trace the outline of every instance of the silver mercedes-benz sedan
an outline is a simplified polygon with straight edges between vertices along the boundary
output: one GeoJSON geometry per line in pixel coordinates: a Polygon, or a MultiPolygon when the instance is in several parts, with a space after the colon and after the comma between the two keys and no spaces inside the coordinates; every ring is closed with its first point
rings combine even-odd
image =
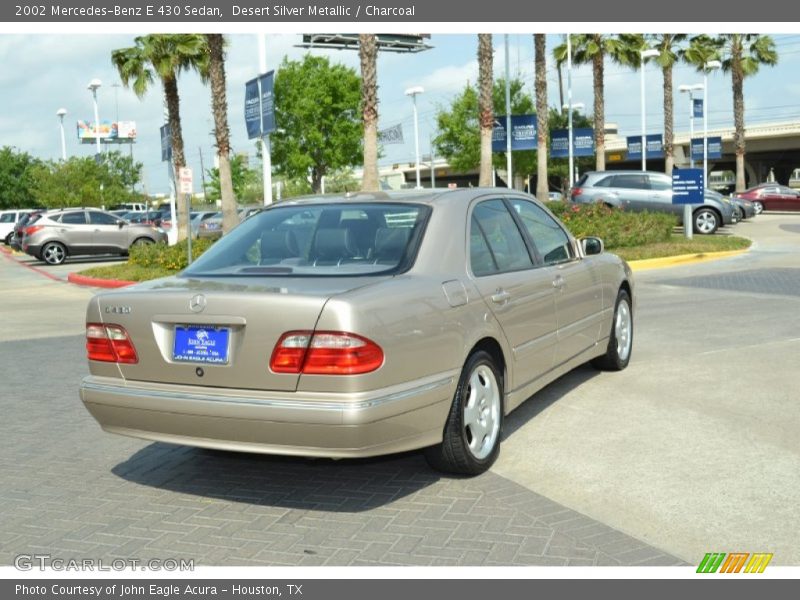
{"type": "Polygon", "coordinates": [[[477,474],[489,468],[498,455],[503,417],[548,383],[586,361],[610,370],[625,369],[631,357],[633,329],[633,279],[627,263],[605,251],[599,238],[576,240],[546,208],[531,196],[505,189],[468,189],[317,197],[281,203],[254,215],[224,237],[180,275],[96,295],[87,308],[86,344],[91,375],[83,380],[79,394],[88,409],[106,431],[153,440],[226,450],[343,458],[379,455],[423,448],[430,465],[449,472],[477,474]]]}

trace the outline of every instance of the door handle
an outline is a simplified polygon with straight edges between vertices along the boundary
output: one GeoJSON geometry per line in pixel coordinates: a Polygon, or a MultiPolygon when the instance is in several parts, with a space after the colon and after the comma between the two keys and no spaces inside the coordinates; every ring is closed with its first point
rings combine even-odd
{"type": "Polygon", "coordinates": [[[564,278],[560,275],[557,275],[553,280],[552,284],[554,288],[561,290],[565,286],[566,282],[564,278]]]}
{"type": "Polygon", "coordinates": [[[494,293],[491,297],[492,302],[499,304],[505,304],[511,298],[511,294],[501,288],[494,293]]]}

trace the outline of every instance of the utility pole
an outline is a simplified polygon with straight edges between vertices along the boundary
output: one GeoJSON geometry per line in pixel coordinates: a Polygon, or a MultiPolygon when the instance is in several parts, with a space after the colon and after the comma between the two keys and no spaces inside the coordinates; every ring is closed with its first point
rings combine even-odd
{"type": "Polygon", "coordinates": [[[205,173],[204,162],[203,158],[202,147],[199,147],[199,153],[201,168],[201,176],[203,196],[204,201],[206,204],[208,200],[206,194],[206,186],[205,173]]]}

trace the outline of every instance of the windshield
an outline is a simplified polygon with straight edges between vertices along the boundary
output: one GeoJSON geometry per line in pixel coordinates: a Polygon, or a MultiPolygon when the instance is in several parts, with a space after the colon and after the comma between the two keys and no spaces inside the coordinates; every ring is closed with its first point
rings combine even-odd
{"type": "Polygon", "coordinates": [[[222,276],[226,275],[281,276],[350,276],[384,274],[407,270],[412,264],[431,208],[422,205],[373,203],[357,204],[333,203],[282,206],[262,211],[248,219],[214,245],[183,273],[188,276],[222,276]]]}

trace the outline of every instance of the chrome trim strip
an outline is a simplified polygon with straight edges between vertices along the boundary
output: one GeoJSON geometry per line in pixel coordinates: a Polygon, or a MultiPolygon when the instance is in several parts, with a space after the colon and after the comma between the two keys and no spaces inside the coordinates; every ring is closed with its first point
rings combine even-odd
{"type": "Polygon", "coordinates": [[[107,394],[149,398],[160,398],[176,400],[195,401],[220,402],[266,406],[285,409],[342,411],[365,410],[431,391],[450,384],[454,381],[454,377],[447,377],[442,379],[406,390],[366,400],[351,402],[306,402],[276,398],[253,398],[241,396],[228,396],[193,393],[164,391],[113,385],[105,385],[84,380],[81,384],[81,390],[93,391],[107,394]]]}

